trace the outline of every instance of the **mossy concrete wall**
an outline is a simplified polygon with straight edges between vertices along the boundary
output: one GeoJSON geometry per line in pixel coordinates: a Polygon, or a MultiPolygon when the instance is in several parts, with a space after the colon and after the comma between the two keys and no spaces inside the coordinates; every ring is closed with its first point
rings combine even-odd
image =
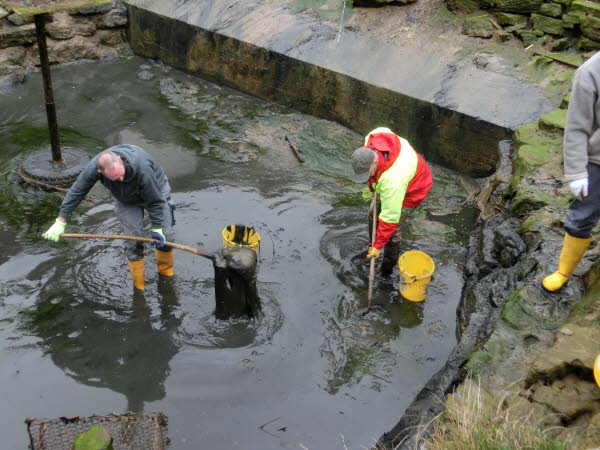
{"type": "Polygon", "coordinates": [[[251,5],[233,5],[233,13],[209,2],[194,3],[194,7],[170,5],[171,1],[162,2],[158,5],[142,0],[127,1],[130,22],[129,41],[135,53],[199,75],[271,102],[279,103],[309,114],[336,121],[363,134],[378,126],[387,126],[408,139],[416,149],[430,160],[475,176],[484,176],[494,171],[498,162],[498,142],[508,137],[513,129],[550,109],[539,93],[522,82],[507,78],[487,78],[495,75],[462,70],[439,62],[434,55],[395,55],[382,44],[346,34],[339,46],[334,27],[322,22],[307,23],[305,19],[287,14],[282,7],[264,23],[252,23],[240,9],[251,5]],[[277,27],[271,34],[264,28],[277,27]],[[473,89],[482,96],[477,98],[473,89]]]}

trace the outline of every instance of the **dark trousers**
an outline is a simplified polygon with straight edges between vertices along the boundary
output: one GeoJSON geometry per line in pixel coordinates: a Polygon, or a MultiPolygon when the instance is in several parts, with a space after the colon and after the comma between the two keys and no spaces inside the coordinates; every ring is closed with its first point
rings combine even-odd
{"type": "MultiPolygon", "coordinates": [[[[144,206],[141,204],[124,204],[115,199],[114,200],[116,214],[125,235],[144,236],[144,206]]],[[[174,215],[175,206],[170,196],[164,206],[165,222],[163,226],[163,233],[167,241],[173,241],[173,228],[175,220],[174,215]]],[[[135,241],[126,240],[124,244],[125,253],[128,260],[133,261],[141,260],[144,256],[144,243],[135,241]]],[[[160,251],[172,251],[172,248],[164,246],[160,251]]]]}
{"type": "Polygon", "coordinates": [[[590,238],[592,229],[596,226],[600,218],[600,166],[592,163],[587,164],[588,176],[588,195],[582,200],[575,199],[570,205],[565,219],[564,228],[567,233],[572,236],[578,238],[590,238]]]}

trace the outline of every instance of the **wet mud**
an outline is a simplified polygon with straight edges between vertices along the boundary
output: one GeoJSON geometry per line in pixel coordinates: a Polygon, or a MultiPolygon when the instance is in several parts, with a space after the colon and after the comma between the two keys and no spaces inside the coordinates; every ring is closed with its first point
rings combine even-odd
{"type": "MultiPolygon", "coordinates": [[[[406,221],[402,251],[417,249],[427,252],[437,264],[427,300],[419,304],[406,301],[398,294],[398,272],[375,281],[374,309],[365,314],[367,295],[368,202],[361,187],[350,182],[349,154],[362,140],[361,136],[337,124],[273,105],[136,57],[130,61],[87,63],[52,68],[62,144],[93,154],[118,143],[137,144],[156,157],[169,177],[177,210],[176,242],[214,253],[223,247],[221,229],[238,222],[254,227],[261,235],[256,284],[262,311],[259,319],[216,320],[214,269],[209,261],[175,249],[175,276],[170,281],[159,278],[152,249],[146,253],[146,292],[134,296],[121,242],[81,240],[52,244],[37,237],[53,222],[61,201],[60,195],[21,185],[13,175],[20,159],[48,144],[40,76],[32,74],[21,87],[0,91],[0,128],[3,138],[0,160],[0,357],[1,432],[5,448],[27,448],[25,418],[104,414],[114,411],[163,411],[169,418],[169,436],[175,449],[197,448],[199,441],[207,448],[332,448],[368,446],[390,429],[428,379],[443,366],[455,344],[456,308],[462,290],[467,241],[475,216],[473,197],[476,181],[433,164],[435,184],[427,201],[406,221]],[[300,165],[288,142],[292,141],[305,162],[300,165]]],[[[98,185],[68,223],[67,232],[119,234],[109,194],[98,185]]]]}

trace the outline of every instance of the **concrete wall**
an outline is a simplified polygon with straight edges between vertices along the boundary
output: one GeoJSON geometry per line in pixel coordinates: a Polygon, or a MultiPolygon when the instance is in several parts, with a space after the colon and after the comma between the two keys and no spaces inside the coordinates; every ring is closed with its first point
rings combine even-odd
{"type": "MultiPolygon", "coordinates": [[[[134,52],[145,57],[158,59],[167,64],[196,74],[271,102],[279,103],[309,114],[336,121],[363,134],[378,126],[388,126],[406,138],[429,160],[475,176],[484,176],[494,171],[498,160],[498,142],[512,135],[512,125],[518,123],[504,120],[502,112],[496,113],[497,121],[486,120],[478,111],[468,114],[426,99],[419,99],[397,89],[381,86],[387,83],[365,81],[362,76],[352,76],[349,70],[334,69],[328,53],[314,47],[310,58],[298,57],[292,52],[281,51],[266,42],[264,47],[232,36],[233,32],[213,31],[197,24],[206,21],[202,12],[195,19],[174,9],[174,17],[153,10],[150,4],[139,6],[132,0],[128,3],[129,21],[129,41],[134,52]],[[316,64],[320,57],[323,64],[316,64]]],[[[521,106],[512,108],[512,119],[524,121],[539,112],[539,102],[529,111],[520,115],[526,102],[520,92],[515,92],[515,103],[520,102],[521,106]]],[[[499,100],[504,101],[505,90],[501,85],[497,88],[499,100]]],[[[464,94],[464,109],[476,104],[464,94]]],[[[435,83],[445,83],[441,75],[435,83]]],[[[202,5],[196,5],[195,11],[201,11],[202,5]]],[[[453,97],[449,88],[446,97],[453,97]]],[[[506,105],[505,110],[510,111],[512,105],[506,105]]]]}

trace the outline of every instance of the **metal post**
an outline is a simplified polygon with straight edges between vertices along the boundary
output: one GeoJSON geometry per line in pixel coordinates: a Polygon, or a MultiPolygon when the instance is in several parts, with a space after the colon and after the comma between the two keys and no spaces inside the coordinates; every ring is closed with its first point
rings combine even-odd
{"type": "Polygon", "coordinates": [[[43,14],[38,14],[34,16],[36,29],[39,52],[44,85],[45,96],[47,117],[51,143],[52,158],[53,162],[62,162],[55,105],[54,102],[50,70],[45,31],[45,23],[48,13],[43,14]]]}

